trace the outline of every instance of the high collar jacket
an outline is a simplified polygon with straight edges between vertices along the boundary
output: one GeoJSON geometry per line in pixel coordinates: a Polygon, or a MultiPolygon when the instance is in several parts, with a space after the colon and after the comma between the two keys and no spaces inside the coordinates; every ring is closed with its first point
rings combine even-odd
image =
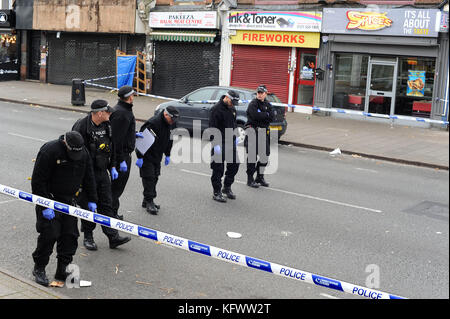
{"type": "MultiPolygon", "coordinates": [[[[233,130],[237,128],[236,115],[236,111],[235,107],[231,107],[226,104],[223,100],[225,96],[222,96],[221,98],[211,109],[209,120],[209,127],[218,129],[222,135],[222,146],[225,142],[226,131],[231,131],[225,129],[231,129],[233,130]]],[[[218,141],[214,142],[213,140],[213,144],[217,144],[218,141]]],[[[229,141],[232,141],[234,145],[234,139],[229,141]]],[[[232,135],[235,137],[235,134],[232,135]]]]}
{"type": "Polygon", "coordinates": [[[274,119],[274,114],[271,105],[267,100],[261,101],[255,97],[249,104],[247,110],[247,117],[248,119],[246,125],[255,128],[267,128],[274,119]]]}
{"type": "Polygon", "coordinates": [[[73,161],[68,158],[66,146],[64,144],[62,135],[59,139],[45,143],[40,149],[36,158],[32,176],[31,185],[33,194],[51,199],[55,198],[70,201],[81,187],[87,191],[89,201],[94,202],[98,200],[97,196],[95,178],[91,160],[85,147],[83,147],[83,156],[81,160],[77,161],[73,161]]]}
{"type": "Polygon", "coordinates": [[[145,154],[141,154],[136,148],[136,154],[138,158],[144,158],[144,162],[149,161],[153,163],[160,163],[162,159],[162,155],[170,156],[171,149],[174,141],[170,139],[171,131],[177,126],[168,124],[164,117],[164,112],[162,112],[154,116],[145,122],[140,128],[140,132],[142,132],[146,129],[152,130],[155,134],[155,141],[145,154]]]}
{"type": "Polygon", "coordinates": [[[133,105],[120,100],[114,107],[115,111],[111,114],[110,119],[112,130],[112,137],[116,155],[116,159],[117,163],[121,163],[123,161],[134,151],[135,147],[136,135],[135,137],[136,129],[136,124],[135,117],[132,110],[133,105]]]}

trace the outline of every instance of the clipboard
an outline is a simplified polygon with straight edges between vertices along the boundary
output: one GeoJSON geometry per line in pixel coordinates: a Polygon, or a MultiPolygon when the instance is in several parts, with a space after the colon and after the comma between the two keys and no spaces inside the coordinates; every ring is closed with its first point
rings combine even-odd
{"type": "Polygon", "coordinates": [[[136,141],[136,148],[140,153],[144,155],[153,144],[155,142],[156,134],[153,130],[149,129],[146,128],[142,133],[143,133],[143,138],[137,138],[136,141]]]}

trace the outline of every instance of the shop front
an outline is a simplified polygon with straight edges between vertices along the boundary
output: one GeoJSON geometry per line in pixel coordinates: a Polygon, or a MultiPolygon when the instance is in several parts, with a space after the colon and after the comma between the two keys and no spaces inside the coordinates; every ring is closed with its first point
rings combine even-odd
{"type": "Polygon", "coordinates": [[[229,41],[232,45],[231,82],[232,86],[244,87],[254,89],[260,84],[265,84],[270,92],[274,93],[284,103],[314,106],[315,71],[317,50],[320,43],[320,32],[322,16],[321,12],[269,12],[231,11],[228,16],[228,27],[230,31],[229,41]]]}
{"type": "Polygon", "coordinates": [[[220,39],[217,28],[217,12],[213,11],[178,12],[162,12],[152,11],[150,14],[149,25],[152,29],[149,35],[152,45],[152,60],[153,64],[152,87],[152,94],[174,98],[179,98],[201,87],[219,84],[220,39]]]}
{"type": "Polygon", "coordinates": [[[439,10],[429,9],[384,9],[378,12],[357,8],[325,8],[324,12],[323,35],[327,43],[329,80],[327,86],[330,104],[334,108],[357,110],[367,113],[393,116],[398,115],[429,118],[433,118],[439,111],[435,101],[438,91],[439,72],[437,72],[440,63],[438,34],[439,26],[439,10]]]}
{"type": "Polygon", "coordinates": [[[19,77],[18,48],[17,43],[17,36],[15,31],[13,28],[15,27],[14,18],[14,12],[11,10],[0,10],[0,81],[17,80],[19,77]]]}

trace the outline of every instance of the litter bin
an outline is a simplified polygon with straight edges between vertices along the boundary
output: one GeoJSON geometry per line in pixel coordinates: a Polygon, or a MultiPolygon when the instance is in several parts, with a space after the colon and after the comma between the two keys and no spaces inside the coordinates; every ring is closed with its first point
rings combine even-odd
{"type": "Polygon", "coordinates": [[[72,82],[72,90],[71,101],[72,105],[76,106],[80,106],[80,105],[84,106],[86,102],[85,97],[85,88],[84,83],[82,79],[73,79],[72,82]]]}

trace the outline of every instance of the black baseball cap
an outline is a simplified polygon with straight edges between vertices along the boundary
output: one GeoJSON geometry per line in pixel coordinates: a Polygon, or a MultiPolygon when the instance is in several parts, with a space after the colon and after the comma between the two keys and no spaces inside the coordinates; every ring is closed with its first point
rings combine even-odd
{"type": "Polygon", "coordinates": [[[134,90],[131,86],[125,85],[126,86],[122,86],[118,91],[118,96],[121,98],[127,98],[132,95],[134,94],[135,96],[135,92],[134,90]]]}
{"type": "Polygon", "coordinates": [[[236,91],[232,90],[230,90],[224,95],[231,99],[233,105],[235,106],[239,104],[239,99],[240,101],[239,95],[236,91]]]}
{"type": "Polygon", "coordinates": [[[67,153],[69,158],[74,161],[78,161],[82,159],[83,155],[83,150],[84,142],[83,138],[79,132],[75,131],[71,131],[64,134],[64,141],[67,149],[67,153]]]}
{"type": "Polygon", "coordinates": [[[177,108],[173,106],[167,106],[165,110],[170,117],[171,117],[174,122],[177,122],[179,117],[179,112],[177,108]]]}
{"type": "Polygon", "coordinates": [[[105,100],[97,99],[99,100],[94,100],[91,105],[91,111],[95,112],[104,111],[111,113],[114,112],[114,109],[110,106],[106,100],[105,100]]]}
{"type": "Polygon", "coordinates": [[[259,85],[256,91],[259,93],[267,93],[268,91],[265,85],[259,85]]]}

